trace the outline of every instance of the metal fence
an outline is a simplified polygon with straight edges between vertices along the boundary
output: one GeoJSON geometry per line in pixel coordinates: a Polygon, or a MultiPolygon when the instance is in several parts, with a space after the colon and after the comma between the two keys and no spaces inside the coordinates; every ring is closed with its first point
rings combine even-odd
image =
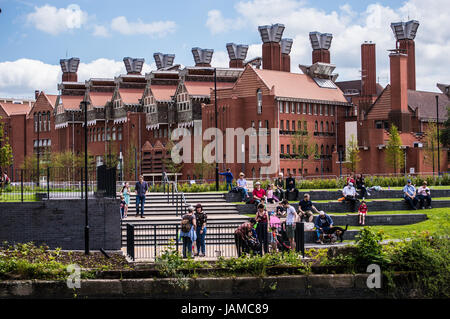
{"type": "MultiPolygon", "coordinates": [[[[122,229],[122,246],[126,248],[128,256],[135,261],[154,261],[156,257],[160,257],[165,250],[172,248],[182,254],[182,241],[179,236],[180,232],[180,224],[140,224],[126,224],[122,229]]],[[[228,257],[237,257],[237,250],[235,245],[234,232],[242,223],[208,223],[207,228],[207,233],[205,237],[205,257],[209,258],[228,257]]],[[[296,246],[296,250],[302,252],[304,257],[304,223],[297,223],[295,235],[296,246]]],[[[193,247],[197,244],[193,242],[193,247]]]]}
{"type": "MultiPolygon", "coordinates": [[[[0,186],[0,202],[16,202],[35,201],[45,199],[85,198],[85,185],[84,181],[85,177],[85,168],[72,167],[56,168],[48,167],[39,170],[35,169],[17,169],[11,172],[11,182],[7,183],[3,182],[0,186]]],[[[97,189],[96,172],[96,168],[88,170],[88,196],[92,196],[97,189]]]]}

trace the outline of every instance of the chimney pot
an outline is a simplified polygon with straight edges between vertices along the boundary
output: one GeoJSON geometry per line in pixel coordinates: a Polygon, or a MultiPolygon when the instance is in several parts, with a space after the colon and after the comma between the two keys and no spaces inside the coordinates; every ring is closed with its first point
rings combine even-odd
{"type": "Polygon", "coordinates": [[[157,68],[158,70],[164,68],[165,68],[173,66],[173,62],[175,57],[175,54],[163,54],[159,52],[153,54],[157,68]]]}
{"type": "Polygon", "coordinates": [[[191,51],[193,55],[195,63],[195,66],[211,67],[211,62],[214,50],[212,49],[202,49],[198,47],[194,47],[191,51]]]}
{"type": "Polygon", "coordinates": [[[62,72],[63,72],[62,77],[62,82],[77,82],[77,72],[80,61],[80,59],[76,57],[73,57],[69,59],[60,59],[60,63],[62,72]]]}

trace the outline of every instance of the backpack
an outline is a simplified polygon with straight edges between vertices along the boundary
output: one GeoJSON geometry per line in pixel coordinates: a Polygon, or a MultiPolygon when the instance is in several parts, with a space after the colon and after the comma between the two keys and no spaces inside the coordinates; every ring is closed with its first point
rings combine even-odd
{"type": "Polygon", "coordinates": [[[185,233],[188,233],[191,229],[192,226],[189,219],[185,218],[183,220],[182,218],[181,225],[181,231],[185,233]]]}

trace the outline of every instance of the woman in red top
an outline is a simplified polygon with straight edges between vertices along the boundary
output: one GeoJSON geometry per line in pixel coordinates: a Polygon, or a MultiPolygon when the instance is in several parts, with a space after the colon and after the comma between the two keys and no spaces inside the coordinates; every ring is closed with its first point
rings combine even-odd
{"type": "Polygon", "coordinates": [[[269,218],[268,214],[263,203],[260,203],[257,208],[257,211],[255,219],[256,219],[257,225],[256,231],[258,239],[262,245],[260,255],[261,253],[261,256],[264,249],[264,253],[268,253],[268,246],[269,218]]]}
{"type": "Polygon", "coordinates": [[[359,205],[359,223],[360,225],[364,225],[365,223],[365,217],[368,211],[368,209],[365,201],[364,200],[361,203],[360,207],[359,205]],[[362,219],[362,224],[361,222],[362,219]]]}
{"type": "Polygon", "coordinates": [[[253,198],[255,202],[256,206],[257,206],[262,202],[266,203],[266,194],[265,190],[261,188],[261,186],[260,182],[256,182],[255,184],[255,188],[252,193],[253,194],[253,198]]]}

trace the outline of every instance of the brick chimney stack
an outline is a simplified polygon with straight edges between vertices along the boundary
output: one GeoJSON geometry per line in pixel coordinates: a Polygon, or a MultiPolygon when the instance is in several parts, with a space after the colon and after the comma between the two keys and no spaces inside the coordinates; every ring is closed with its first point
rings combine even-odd
{"type": "Polygon", "coordinates": [[[416,82],[415,59],[415,43],[414,41],[419,24],[418,20],[411,20],[407,22],[403,22],[391,23],[391,27],[394,33],[395,37],[397,41],[397,49],[400,49],[401,52],[408,55],[408,82],[407,87],[412,90],[416,90],[416,82]]]}
{"type": "Polygon", "coordinates": [[[124,57],[123,59],[126,69],[128,75],[140,75],[142,70],[145,59],[143,58],[138,58],[124,57]]]}
{"type": "Polygon", "coordinates": [[[411,116],[408,110],[407,86],[408,78],[408,56],[402,53],[394,52],[389,55],[390,60],[391,98],[391,110],[388,116],[390,122],[396,125],[401,132],[411,132],[411,116]]]}
{"type": "Polygon", "coordinates": [[[292,48],[293,40],[294,39],[285,38],[281,40],[281,71],[290,72],[290,53],[292,48]]]}
{"type": "Polygon", "coordinates": [[[328,33],[321,33],[316,31],[309,33],[310,41],[313,49],[312,56],[312,64],[319,62],[326,63],[330,64],[330,54],[329,49],[331,45],[332,38],[332,34],[328,33]]]}
{"type": "Polygon", "coordinates": [[[163,54],[159,52],[153,54],[154,59],[158,70],[161,69],[173,66],[173,62],[175,57],[175,54],[163,54]]]}
{"type": "Polygon", "coordinates": [[[241,44],[237,45],[234,43],[227,43],[226,46],[230,60],[229,63],[229,67],[232,68],[243,68],[244,64],[243,63],[247,55],[248,49],[248,45],[243,45],[241,44]]]}
{"type": "Polygon", "coordinates": [[[258,27],[263,43],[262,48],[262,55],[263,69],[276,70],[280,71],[282,68],[281,45],[280,44],[285,27],[283,24],[275,24],[270,26],[268,25],[258,27]]]}
{"type": "Polygon", "coordinates": [[[69,59],[60,59],[60,63],[62,72],[63,72],[62,77],[62,82],[77,82],[77,72],[80,60],[79,58],[73,57],[69,59]]]}
{"type": "Polygon", "coordinates": [[[196,47],[191,49],[194,59],[196,68],[197,67],[211,67],[211,62],[214,50],[212,49],[203,49],[196,47]]]}
{"type": "Polygon", "coordinates": [[[362,77],[362,96],[375,96],[377,92],[376,89],[376,56],[375,43],[367,42],[361,45],[361,55],[362,77]]]}

